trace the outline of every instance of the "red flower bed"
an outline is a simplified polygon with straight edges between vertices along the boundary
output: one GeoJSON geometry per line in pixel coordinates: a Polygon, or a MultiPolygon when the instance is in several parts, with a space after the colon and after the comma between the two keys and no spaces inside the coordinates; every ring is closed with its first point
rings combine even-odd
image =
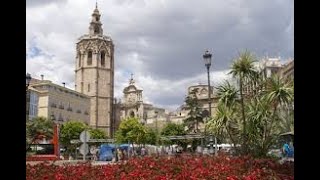
{"type": "Polygon", "coordinates": [[[139,180],[143,179],[158,180],[170,180],[174,179],[183,180],[217,180],[221,179],[226,180],[260,180],[275,179],[292,180],[294,179],[293,170],[293,164],[280,164],[272,160],[266,159],[254,159],[250,157],[229,157],[225,156],[211,157],[202,157],[182,156],[178,158],[170,158],[165,157],[157,158],[153,157],[137,158],[131,159],[126,163],[110,165],[105,165],[93,166],[89,164],[66,165],[62,166],[44,164],[44,163],[31,166],[32,165],[26,165],[26,179],[29,180],[46,179],[67,180],[95,179],[100,180],[104,179],[115,180],[139,180]]]}

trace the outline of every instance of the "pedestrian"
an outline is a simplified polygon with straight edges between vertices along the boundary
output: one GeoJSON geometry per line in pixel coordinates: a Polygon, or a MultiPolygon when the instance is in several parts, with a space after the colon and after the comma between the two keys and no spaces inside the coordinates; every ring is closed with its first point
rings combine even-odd
{"type": "Polygon", "coordinates": [[[118,156],[118,160],[121,161],[122,159],[122,153],[120,149],[118,147],[117,152],[118,156]]]}
{"type": "Polygon", "coordinates": [[[145,155],[145,148],[143,146],[141,149],[141,156],[144,157],[145,155]]]}
{"type": "Polygon", "coordinates": [[[283,157],[288,158],[289,157],[293,157],[293,147],[289,147],[291,146],[288,144],[291,144],[287,142],[283,145],[282,150],[283,157]]]}

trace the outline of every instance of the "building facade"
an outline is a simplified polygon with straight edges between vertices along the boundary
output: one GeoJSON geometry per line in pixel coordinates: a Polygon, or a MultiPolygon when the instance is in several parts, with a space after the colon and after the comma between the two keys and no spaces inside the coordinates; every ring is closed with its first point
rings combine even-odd
{"type": "MultiPolygon", "coordinates": [[[[37,98],[34,98],[34,100],[29,100],[34,102],[34,105],[37,100],[37,109],[32,111],[38,111],[36,116],[43,117],[53,120],[53,119],[62,123],[70,120],[83,122],[89,125],[90,113],[90,97],[75,91],[53,83],[47,80],[43,80],[39,81],[34,81],[30,84],[29,89],[35,93],[37,98]]],[[[31,111],[31,108],[28,109],[31,111]]]]}
{"type": "Polygon", "coordinates": [[[290,79],[289,78],[293,80],[294,80],[294,60],[289,60],[287,63],[283,64],[281,72],[281,77],[286,79],[290,79]]]}
{"type": "Polygon", "coordinates": [[[89,125],[94,128],[98,128],[105,131],[108,136],[110,136],[112,128],[114,86],[114,45],[112,39],[108,36],[104,36],[103,31],[102,24],[100,20],[100,14],[96,6],[93,13],[89,28],[89,33],[80,37],[76,45],[75,83],[75,90],[80,93],[85,94],[90,97],[90,110],[89,108],[90,118],[89,125]]]}
{"type": "Polygon", "coordinates": [[[165,121],[165,123],[168,119],[164,108],[155,107],[151,104],[144,103],[143,100],[142,90],[138,88],[135,84],[135,82],[132,76],[129,81],[129,85],[123,89],[124,98],[123,96],[124,101],[121,103],[120,118],[120,119],[124,119],[130,117],[135,117],[139,119],[142,124],[150,125],[153,124],[156,126],[161,122],[165,121]]]}
{"type": "Polygon", "coordinates": [[[31,120],[34,118],[38,117],[38,108],[39,96],[37,90],[33,89],[35,88],[30,87],[28,90],[28,97],[29,95],[28,102],[28,119],[31,120]]]}
{"type": "MultiPolygon", "coordinates": [[[[209,116],[209,102],[208,85],[194,85],[189,87],[188,86],[187,95],[188,96],[192,96],[193,92],[194,91],[199,104],[200,108],[203,113],[208,113],[209,116]]],[[[188,117],[188,115],[189,111],[186,105],[187,104],[184,104],[178,108],[176,112],[170,113],[169,117],[169,121],[174,123],[181,124],[184,122],[182,121],[188,117]]],[[[211,116],[214,116],[216,112],[218,102],[218,98],[214,92],[212,85],[211,88],[211,101],[210,99],[211,105],[211,116]]],[[[204,125],[203,123],[199,123],[199,127],[198,127],[202,132],[204,129],[204,125]]],[[[204,118],[204,121],[206,121],[206,118],[204,118]]]]}
{"type": "MultiPolygon", "coordinates": [[[[265,58],[260,61],[255,63],[255,67],[258,72],[262,73],[262,74],[264,78],[269,78],[274,75],[276,75],[280,77],[281,78],[287,78],[291,77],[293,80],[294,72],[294,62],[293,60],[289,60],[288,62],[283,64],[280,60],[280,58],[265,58]]],[[[249,82],[244,82],[243,88],[242,88],[244,96],[249,96],[251,95],[253,91],[259,91],[264,87],[259,86],[259,85],[256,81],[255,83],[251,81],[249,82]]]]}

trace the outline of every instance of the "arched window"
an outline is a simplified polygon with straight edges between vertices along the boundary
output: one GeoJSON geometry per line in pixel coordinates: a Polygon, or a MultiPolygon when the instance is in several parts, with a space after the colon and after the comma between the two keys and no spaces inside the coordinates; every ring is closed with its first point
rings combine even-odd
{"type": "Polygon", "coordinates": [[[91,65],[92,63],[92,51],[89,51],[87,55],[87,65],[91,65]]]}
{"type": "Polygon", "coordinates": [[[88,84],[88,92],[90,92],[90,84],[88,84]]]}
{"type": "Polygon", "coordinates": [[[100,54],[101,66],[105,66],[105,52],[103,51],[102,50],[100,54]]]}
{"type": "Polygon", "coordinates": [[[94,34],[99,34],[99,26],[95,26],[94,29],[94,34]]]}
{"type": "Polygon", "coordinates": [[[132,111],[131,110],[130,117],[134,118],[132,117],[135,117],[135,113],[132,111]]]}
{"type": "Polygon", "coordinates": [[[80,68],[81,66],[81,54],[82,53],[78,52],[79,65],[80,68]]]}

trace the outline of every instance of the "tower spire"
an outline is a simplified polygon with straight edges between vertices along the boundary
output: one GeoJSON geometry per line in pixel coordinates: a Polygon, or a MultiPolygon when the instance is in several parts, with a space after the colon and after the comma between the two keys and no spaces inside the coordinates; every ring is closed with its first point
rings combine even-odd
{"type": "Polygon", "coordinates": [[[96,5],[92,15],[92,19],[90,23],[89,30],[89,34],[92,35],[102,35],[103,33],[102,24],[100,20],[101,15],[100,14],[98,9],[98,5],[97,0],[96,1],[96,5]]]}
{"type": "Polygon", "coordinates": [[[133,77],[133,73],[131,73],[131,79],[129,80],[129,84],[132,85],[136,82],[134,81],[133,77]]]}

